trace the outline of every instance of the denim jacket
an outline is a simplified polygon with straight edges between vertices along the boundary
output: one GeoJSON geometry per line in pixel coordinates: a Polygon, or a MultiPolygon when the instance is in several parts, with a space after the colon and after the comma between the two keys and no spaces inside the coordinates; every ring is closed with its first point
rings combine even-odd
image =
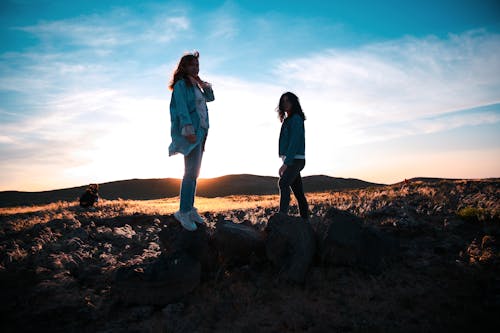
{"type": "Polygon", "coordinates": [[[304,120],[298,114],[294,114],[291,116],[286,118],[283,122],[281,128],[279,140],[279,156],[285,156],[284,164],[288,165],[292,165],[296,155],[305,155],[305,135],[304,120]]]}
{"type": "MultiPolygon", "coordinates": [[[[183,79],[176,82],[174,86],[170,103],[171,133],[172,142],[169,147],[169,156],[179,153],[187,156],[198,144],[202,144],[208,130],[201,128],[199,115],[196,109],[194,86],[188,86],[183,79]],[[197,139],[195,143],[190,143],[181,133],[184,126],[192,125],[194,129],[197,139]]],[[[210,102],[214,100],[214,95],[211,87],[206,87],[203,94],[207,102],[210,102]]],[[[207,124],[209,124],[208,117],[207,119],[207,124]]]]}

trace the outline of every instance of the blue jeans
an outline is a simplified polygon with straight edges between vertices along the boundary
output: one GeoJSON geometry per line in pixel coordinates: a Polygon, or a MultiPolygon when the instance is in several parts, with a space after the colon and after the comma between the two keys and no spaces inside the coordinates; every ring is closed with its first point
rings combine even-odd
{"type": "Polygon", "coordinates": [[[204,144],[202,142],[193,149],[188,155],[184,156],[185,169],[184,174],[181,185],[180,194],[180,211],[184,213],[189,211],[193,208],[195,195],[196,191],[197,179],[199,175],[203,153],[203,148],[204,144]]]}
{"type": "Polygon", "coordinates": [[[290,200],[290,188],[292,189],[295,196],[297,200],[301,217],[308,220],[308,205],[305,197],[300,171],[304,168],[305,164],[305,159],[295,159],[292,165],[287,166],[286,170],[280,178],[278,182],[280,193],[280,203],[279,212],[286,214],[288,213],[289,206],[290,200]]]}

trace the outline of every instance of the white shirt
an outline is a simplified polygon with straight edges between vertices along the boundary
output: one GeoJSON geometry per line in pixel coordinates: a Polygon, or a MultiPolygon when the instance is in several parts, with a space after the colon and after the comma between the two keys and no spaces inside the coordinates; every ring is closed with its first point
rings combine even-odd
{"type": "Polygon", "coordinates": [[[206,129],[208,128],[208,111],[205,97],[202,92],[200,87],[197,84],[194,89],[195,95],[196,110],[197,110],[200,120],[200,126],[206,129]]]}

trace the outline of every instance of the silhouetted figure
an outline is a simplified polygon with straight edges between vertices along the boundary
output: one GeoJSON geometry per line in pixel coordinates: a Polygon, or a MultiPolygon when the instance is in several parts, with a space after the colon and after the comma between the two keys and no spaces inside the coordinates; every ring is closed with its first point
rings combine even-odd
{"type": "Polygon", "coordinates": [[[86,190],[82,195],[80,198],[80,206],[85,208],[90,207],[91,207],[96,203],[98,202],[99,196],[98,192],[99,186],[98,184],[90,184],[86,190]]]}
{"type": "Polygon", "coordinates": [[[199,52],[183,55],[180,60],[169,86],[172,91],[172,95],[170,104],[171,132],[172,142],[169,147],[169,156],[179,153],[184,155],[185,168],[180,190],[180,209],[173,215],[186,230],[193,231],[197,229],[196,223],[203,224],[204,220],[198,213],[194,205],[194,201],[196,190],[197,179],[199,175],[203,153],[209,127],[208,109],[206,103],[215,100],[211,84],[203,81],[199,77],[199,52]]]}
{"type": "Polygon", "coordinates": [[[279,118],[282,123],[279,140],[279,156],[283,159],[283,164],[279,170],[279,174],[280,178],[278,183],[280,192],[280,202],[279,213],[288,214],[290,199],[290,188],[291,188],[298,202],[300,215],[303,219],[308,220],[308,205],[305,196],[300,171],[305,167],[305,137],[304,120],[306,119],[297,96],[290,92],[286,92],[281,96],[277,110],[279,118]]]}

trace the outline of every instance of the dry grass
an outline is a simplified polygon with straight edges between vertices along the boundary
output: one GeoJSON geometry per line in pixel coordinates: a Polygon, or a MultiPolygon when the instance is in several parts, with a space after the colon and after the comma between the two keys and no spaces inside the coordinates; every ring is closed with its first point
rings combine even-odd
{"type": "MultiPolygon", "coordinates": [[[[382,187],[375,187],[358,190],[347,190],[335,192],[305,193],[311,208],[317,207],[334,207],[347,210],[362,216],[366,214],[388,206],[396,206],[403,210],[408,210],[412,205],[421,207],[418,213],[431,215],[440,209],[445,209],[450,213],[456,213],[460,216],[472,210],[480,215],[481,219],[498,219],[499,214],[497,182],[456,180],[458,181],[443,181],[439,183],[428,183],[420,181],[413,181],[405,185],[394,185],[382,187]],[[425,200],[424,206],[420,200],[425,200]]],[[[95,208],[87,209],[80,208],[77,201],[68,202],[60,201],[45,205],[0,208],[0,217],[12,222],[12,228],[18,230],[55,219],[73,219],[83,215],[89,218],[110,218],[135,214],[158,215],[165,215],[172,214],[179,208],[179,198],[175,197],[155,200],[111,200],[101,199],[95,208]]],[[[279,204],[279,195],[236,195],[232,196],[211,198],[195,197],[195,204],[200,213],[223,213],[244,210],[277,209],[279,204]]],[[[295,204],[296,200],[292,199],[291,204],[295,204]]]]}
{"type": "MultiPolygon", "coordinates": [[[[83,216],[87,218],[113,218],[119,216],[127,216],[136,214],[155,215],[167,215],[172,214],[179,209],[179,202],[178,198],[165,198],[167,199],[149,200],[108,200],[102,199],[96,206],[89,209],[82,209],[77,201],[69,202],[61,201],[45,205],[0,208],[0,217],[4,218],[11,231],[20,231],[38,224],[43,224],[55,219],[78,219],[83,216]]],[[[231,196],[219,198],[213,198],[195,197],[195,203],[200,213],[210,212],[211,213],[218,213],[239,210],[245,210],[259,208],[266,208],[277,207],[279,200],[278,195],[271,195],[263,196],[253,195],[251,196],[231,196]]]]}
{"type": "MultiPolygon", "coordinates": [[[[61,201],[45,205],[0,208],[0,216],[8,216],[29,214],[31,218],[36,217],[40,219],[37,223],[45,221],[45,214],[48,219],[61,218],[71,218],[74,214],[84,213],[96,217],[113,217],[119,215],[145,214],[150,215],[164,215],[173,214],[179,207],[179,202],[178,198],[165,198],[167,199],[149,200],[100,200],[98,204],[93,208],[87,210],[80,208],[77,201],[71,202],[61,201]]],[[[210,212],[215,213],[238,210],[245,210],[259,208],[270,208],[277,207],[279,200],[279,195],[247,195],[243,196],[233,196],[212,198],[198,197],[195,198],[195,204],[200,213],[210,212]]],[[[333,195],[330,193],[316,193],[307,195],[309,202],[313,204],[326,201],[333,195]]]]}
{"type": "Polygon", "coordinates": [[[23,206],[13,207],[0,208],[0,216],[4,215],[5,216],[15,214],[35,213],[39,212],[50,211],[60,210],[74,207],[79,205],[77,201],[72,202],[60,201],[56,202],[44,205],[23,206]]]}

